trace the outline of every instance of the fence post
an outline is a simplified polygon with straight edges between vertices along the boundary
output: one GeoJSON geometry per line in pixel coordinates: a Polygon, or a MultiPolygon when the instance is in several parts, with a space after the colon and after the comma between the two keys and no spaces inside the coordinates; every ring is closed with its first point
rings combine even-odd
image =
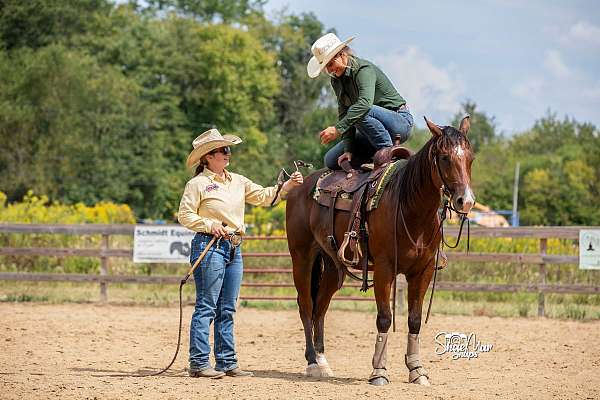
{"type": "MultiPolygon", "coordinates": [[[[108,275],[108,269],[109,259],[106,254],[101,254],[100,276],[104,276],[108,275]]],[[[108,300],[107,293],[107,282],[100,282],[100,301],[105,304],[108,300]]],[[[109,249],[109,234],[102,234],[101,248],[103,252],[109,249]]]]}
{"type": "Polygon", "coordinates": [[[397,276],[396,274],[396,309],[399,310],[399,314],[402,315],[404,314],[404,285],[402,277],[401,279],[402,274],[398,274],[397,276]]]}
{"type": "MultiPolygon", "coordinates": [[[[539,288],[538,293],[538,316],[541,317],[545,316],[545,294],[543,290],[539,288]]],[[[540,285],[546,285],[546,264],[542,262],[539,267],[539,281],[540,285]]],[[[547,253],[547,238],[540,238],[540,253],[543,258],[547,253]]]]}

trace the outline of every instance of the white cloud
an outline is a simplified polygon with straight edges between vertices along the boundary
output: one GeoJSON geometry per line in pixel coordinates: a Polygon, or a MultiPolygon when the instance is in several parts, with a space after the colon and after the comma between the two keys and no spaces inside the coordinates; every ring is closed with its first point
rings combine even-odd
{"type": "Polygon", "coordinates": [[[427,55],[415,46],[410,46],[406,51],[398,53],[379,56],[373,60],[386,74],[393,82],[398,91],[406,100],[416,121],[420,124],[421,116],[426,115],[431,119],[436,119],[437,123],[444,124],[448,123],[453,114],[460,108],[460,98],[464,92],[464,84],[451,65],[445,68],[434,65],[427,55]]]}
{"type": "Polygon", "coordinates": [[[514,103],[518,105],[517,111],[531,120],[537,119],[544,115],[547,110],[557,112],[559,116],[568,115],[574,118],[580,122],[589,121],[597,123],[600,117],[600,81],[595,78],[573,72],[569,79],[556,79],[542,74],[527,77],[510,88],[510,92],[514,99],[514,103]]]}
{"type": "Polygon", "coordinates": [[[582,99],[589,102],[596,102],[596,104],[600,103],[600,81],[596,81],[595,83],[587,85],[582,89],[581,94],[582,99]]]}
{"type": "Polygon", "coordinates": [[[565,78],[570,75],[570,71],[562,59],[561,55],[558,51],[554,50],[546,51],[543,63],[544,67],[548,70],[555,76],[561,78],[565,78]]]}
{"type": "Polygon", "coordinates": [[[585,21],[579,21],[570,28],[567,36],[568,40],[577,42],[579,44],[590,44],[600,46],[600,27],[592,24],[585,21]]]}
{"type": "Polygon", "coordinates": [[[533,102],[538,101],[542,98],[545,87],[545,82],[542,78],[538,77],[532,77],[521,82],[515,85],[511,89],[511,94],[518,98],[529,101],[533,102]]]}

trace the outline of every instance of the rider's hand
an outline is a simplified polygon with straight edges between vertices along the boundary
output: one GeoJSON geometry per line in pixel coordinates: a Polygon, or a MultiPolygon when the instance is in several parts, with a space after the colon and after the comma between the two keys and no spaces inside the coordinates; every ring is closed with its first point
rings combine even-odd
{"type": "Polygon", "coordinates": [[[349,163],[351,160],[352,156],[350,152],[345,152],[339,157],[338,158],[338,165],[340,165],[341,167],[342,162],[347,160],[349,163]]]}
{"type": "Polygon", "coordinates": [[[211,227],[211,234],[217,237],[222,237],[228,234],[227,233],[227,232],[222,224],[218,222],[214,222],[211,227]]]}
{"type": "Polygon", "coordinates": [[[284,184],[283,183],[282,190],[286,192],[292,189],[293,187],[301,185],[303,182],[303,178],[302,174],[298,171],[295,171],[295,172],[291,174],[290,179],[288,179],[284,184]]]}
{"type": "Polygon", "coordinates": [[[321,144],[327,144],[336,139],[340,136],[340,132],[337,130],[335,126],[330,126],[319,133],[321,144]]]}

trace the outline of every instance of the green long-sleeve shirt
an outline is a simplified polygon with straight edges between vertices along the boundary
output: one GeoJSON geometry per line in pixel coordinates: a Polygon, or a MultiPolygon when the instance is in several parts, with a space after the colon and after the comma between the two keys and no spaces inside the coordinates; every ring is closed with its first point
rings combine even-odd
{"type": "Polygon", "coordinates": [[[398,93],[389,79],[377,66],[366,60],[351,56],[349,64],[342,76],[330,80],[338,101],[338,116],[339,120],[335,126],[338,131],[342,133],[346,143],[345,147],[346,151],[350,151],[354,129],[349,129],[365,115],[374,104],[389,109],[394,109],[406,103],[402,96],[398,93]]]}

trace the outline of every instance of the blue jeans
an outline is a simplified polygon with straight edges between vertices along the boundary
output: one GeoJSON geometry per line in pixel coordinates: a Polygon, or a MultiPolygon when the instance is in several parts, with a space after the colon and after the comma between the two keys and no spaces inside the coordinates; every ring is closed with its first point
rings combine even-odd
{"type": "MultiPolygon", "coordinates": [[[[194,278],[196,289],[196,299],[195,310],[191,320],[189,358],[191,371],[200,371],[211,367],[209,360],[210,349],[209,338],[210,325],[214,322],[214,354],[216,363],[215,369],[222,371],[232,370],[238,366],[235,348],[233,321],[243,273],[241,246],[235,248],[232,258],[231,253],[232,246],[230,242],[223,239],[213,245],[194,272],[194,278]]],[[[213,236],[197,233],[191,243],[190,263],[194,264],[213,236]]]]}
{"type": "MultiPolygon", "coordinates": [[[[410,133],[414,123],[413,118],[408,109],[397,111],[392,111],[379,106],[373,105],[367,114],[354,125],[356,129],[355,135],[352,141],[352,151],[353,159],[357,158],[361,159],[365,162],[370,162],[376,151],[382,148],[392,146],[395,135],[401,135],[401,143],[405,142],[410,137],[410,133]]],[[[340,141],[327,152],[324,158],[325,166],[330,169],[340,169],[337,160],[344,152],[344,142],[340,141]]]]}

